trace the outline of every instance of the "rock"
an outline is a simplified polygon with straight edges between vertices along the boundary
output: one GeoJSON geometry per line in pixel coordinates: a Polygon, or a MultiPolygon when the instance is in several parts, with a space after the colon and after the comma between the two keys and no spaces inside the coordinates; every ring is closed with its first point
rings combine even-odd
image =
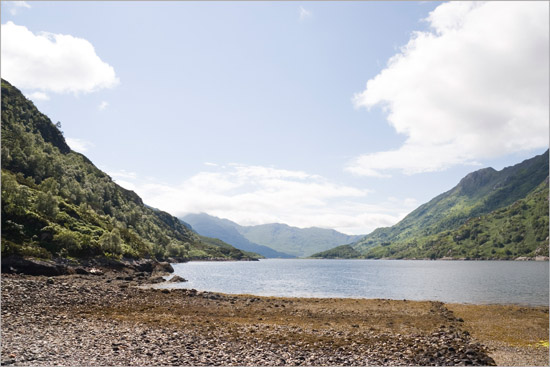
{"type": "Polygon", "coordinates": [[[179,275],[174,275],[171,279],[167,280],[170,282],[174,282],[172,283],[179,282],[187,282],[187,280],[182,277],[178,276],[179,275]]]}
{"type": "Polygon", "coordinates": [[[85,275],[89,274],[89,272],[82,267],[78,267],[74,269],[76,274],[85,275]]]}
{"type": "Polygon", "coordinates": [[[163,282],[165,282],[165,279],[161,276],[156,276],[154,277],[150,277],[148,281],[148,283],[155,284],[163,282]]]}
{"type": "Polygon", "coordinates": [[[153,267],[153,272],[156,273],[173,273],[174,271],[172,265],[167,262],[157,262],[153,267]]]}
{"type": "Polygon", "coordinates": [[[96,275],[102,275],[105,273],[99,269],[95,268],[91,268],[89,271],[89,274],[96,275]]]}
{"type": "Polygon", "coordinates": [[[54,262],[46,260],[31,259],[31,258],[26,259],[18,256],[10,256],[1,258],[1,270],[5,273],[21,273],[29,275],[35,275],[54,276],[68,274],[67,266],[54,263],[54,262]]]}

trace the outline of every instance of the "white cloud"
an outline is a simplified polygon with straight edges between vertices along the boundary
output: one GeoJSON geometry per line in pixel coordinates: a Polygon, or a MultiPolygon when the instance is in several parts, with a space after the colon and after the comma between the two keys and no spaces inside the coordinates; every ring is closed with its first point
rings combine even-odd
{"type": "Polygon", "coordinates": [[[82,153],[86,152],[91,148],[95,146],[93,143],[82,139],[74,138],[69,138],[69,137],[65,139],[70,148],[75,151],[82,153]]]}
{"type": "Polygon", "coordinates": [[[43,33],[35,34],[23,26],[19,26],[10,21],[2,25],[1,39],[2,47],[1,52],[2,64],[1,69],[2,77],[19,88],[60,93],[88,93],[104,88],[112,88],[119,83],[113,67],[101,60],[90,42],[84,39],[62,34],[43,33]]]}
{"type": "Polygon", "coordinates": [[[443,170],[452,165],[467,164],[475,165],[478,161],[520,151],[546,147],[548,143],[549,99],[549,2],[450,2],[438,6],[426,20],[431,25],[432,31],[414,33],[407,45],[389,60],[387,67],[366,83],[366,89],[354,97],[355,106],[373,107],[380,106],[388,113],[387,120],[396,132],[407,137],[405,143],[396,150],[376,152],[363,155],[351,161],[345,170],[361,175],[374,176],[387,176],[392,170],[410,174],[443,170]]]}
{"type": "Polygon", "coordinates": [[[312,13],[301,6],[299,8],[299,16],[300,20],[303,20],[309,17],[311,17],[312,13]]]}
{"type": "Polygon", "coordinates": [[[204,165],[213,167],[217,167],[218,165],[218,164],[210,162],[204,162],[204,165]]]}
{"type": "Polygon", "coordinates": [[[141,179],[133,173],[107,171],[121,186],[136,191],[148,205],[159,208],[177,216],[182,216],[187,213],[205,212],[246,225],[280,222],[299,227],[315,226],[335,229],[345,233],[362,234],[369,232],[378,227],[393,225],[412,209],[411,202],[406,199],[397,199],[374,204],[368,202],[371,198],[370,191],[329,181],[323,177],[304,172],[279,169],[268,167],[233,164],[226,167],[208,167],[215,172],[200,172],[187,179],[179,185],[170,185],[141,179]]]}
{"type": "Polygon", "coordinates": [[[109,175],[117,179],[121,178],[125,179],[129,179],[133,180],[137,178],[137,174],[135,172],[129,171],[122,169],[123,170],[113,171],[109,171],[109,175]]]}
{"type": "Polygon", "coordinates": [[[45,101],[50,99],[48,95],[47,94],[42,92],[37,91],[26,95],[28,99],[35,101],[45,101]]]}
{"type": "Polygon", "coordinates": [[[109,103],[105,101],[102,101],[98,106],[98,110],[102,111],[104,110],[108,107],[109,103]]]}
{"type": "Polygon", "coordinates": [[[20,9],[25,8],[31,8],[31,5],[27,3],[29,2],[23,1],[6,1],[5,3],[9,6],[9,10],[10,14],[14,16],[18,13],[20,9]]]}
{"type": "Polygon", "coordinates": [[[115,179],[114,181],[120,186],[128,190],[135,191],[136,189],[136,188],[135,184],[126,180],[115,179]]]}

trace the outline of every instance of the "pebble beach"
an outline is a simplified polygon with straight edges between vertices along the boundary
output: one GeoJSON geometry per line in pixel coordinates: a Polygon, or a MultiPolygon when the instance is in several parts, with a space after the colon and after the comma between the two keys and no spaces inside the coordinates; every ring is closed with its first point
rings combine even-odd
{"type": "MultiPolygon", "coordinates": [[[[473,310],[438,302],[424,301],[355,299],[259,297],[250,295],[230,295],[184,289],[156,289],[149,284],[159,278],[145,273],[123,274],[114,272],[99,275],[77,274],[51,277],[10,274],[3,274],[1,282],[2,348],[1,365],[124,366],[141,365],[365,365],[494,365],[502,363],[517,365],[548,365],[548,346],[507,345],[502,338],[488,336],[476,329],[475,318],[468,319],[473,310]],[[510,347],[518,347],[519,353],[509,355],[504,352],[510,347]]],[[[515,314],[540,323],[540,334],[548,336],[548,307],[537,307],[515,314]]],[[[516,305],[502,308],[501,313],[511,313],[516,305]]]]}

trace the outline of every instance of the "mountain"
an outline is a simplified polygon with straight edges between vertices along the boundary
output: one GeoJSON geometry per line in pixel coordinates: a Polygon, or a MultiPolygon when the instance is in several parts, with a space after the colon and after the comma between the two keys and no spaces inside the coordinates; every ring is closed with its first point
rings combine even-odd
{"type": "Polygon", "coordinates": [[[524,257],[548,256],[548,239],[549,221],[548,198],[549,188],[547,179],[524,198],[517,201],[510,205],[482,216],[471,218],[458,228],[454,230],[441,232],[435,235],[419,238],[410,242],[403,242],[390,245],[373,247],[366,252],[365,256],[369,258],[391,257],[396,258],[430,258],[434,259],[444,257],[468,259],[512,259],[524,257]]]}
{"type": "Polygon", "coordinates": [[[188,214],[182,219],[191,225],[198,233],[222,239],[238,248],[249,251],[253,251],[267,257],[305,257],[315,252],[327,250],[335,246],[350,243],[362,237],[346,235],[331,229],[313,228],[302,229],[278,223],[252,226],[243,226],[226,219],[222,219],[202,213],[200,214],[188,214]]]}
{"type": "Polygon", "coordinates": [[[334,230],[314,227],[308,228],[300,228],[289,226],[285,224],[275,223],[251,226],[239,226],[237,230],[250,241],[299,257],[307,257],[314,253],[327,250],[339,245],[349,244],[363,237],[360,235],[356,236],[344,234],[334,230]]]}
{"type": "Polygon", "coordinates": [[[228,220],[202,213],[200,214],[188,214],[181,220],[189,224],[196,232],[209,237],[218,238],[244,251],[249,251],[254,252],[268,258],[291,258],[295,256],[273,250],[274,249],[251,242],[240,233],[237,228],[240,227],[238,224],[228,220]]]}
{"type": "Polygon", "coordinates": [[[439,258],[443,257],[464,258],[504,258],[509,259],[522,256],[534,256],[548,253],[548,151],[542,154],[518,164],[499,171],[489,168],[482,169],[469,174],[461,180],[457,186],[422,205],[394,226],[378,229],[351,245],[362,257],[377,258],[439,258]]]}
{"type": "Polygon", "coordinates": [[[12,85],[2,79],[1,86],[1,121],[2,187],[1,246],[2,256],[15,255],[45,258],[60,257],[81,258],[85,257],[104,256],[115,258],[126,257],[136,258],[147,257],[161,258],[176,257],[188,259],[217,258],[245,259],[251,256],[225,244],[201,237],[191,231],[176,218],[167,213],[147,207],[138,195],[117,185],[108,175],[97,168],[85,156],[70,149],[59,129],[12,85]]]}

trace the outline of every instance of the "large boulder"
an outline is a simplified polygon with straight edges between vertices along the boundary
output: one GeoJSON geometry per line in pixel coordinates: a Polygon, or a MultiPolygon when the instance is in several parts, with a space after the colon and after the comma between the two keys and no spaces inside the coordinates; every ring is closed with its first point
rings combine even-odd
{"type": "Polygon", "coordinates": [[[159,262],[154,265],[153,272],[166,273],[172,273],[175,271],[174,270],[171,264],[167,262],[159,262]]]}

